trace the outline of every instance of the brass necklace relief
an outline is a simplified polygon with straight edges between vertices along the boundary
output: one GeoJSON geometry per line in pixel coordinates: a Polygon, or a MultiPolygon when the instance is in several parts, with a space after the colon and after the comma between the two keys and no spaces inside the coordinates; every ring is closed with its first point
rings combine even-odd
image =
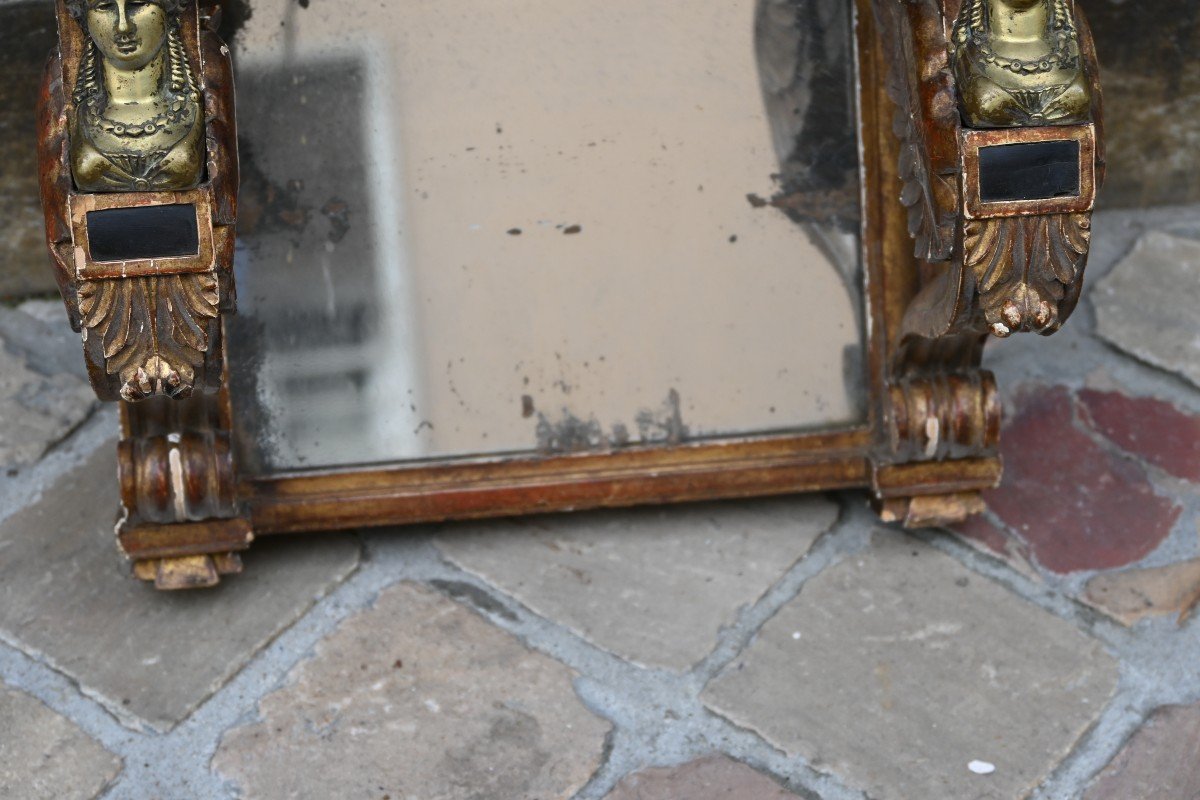
{"type": "Polygon", "coordinates": [[[973,128],[996,128],[1035,125],[1062,125],[1086,122],[1090,114],[1090,92],[1082,64],[1070,0],[965,0],[953,32],[953,59],[964,123],[973,128]]]}
{"type": "Polygon", "coordinates": [[[69,14],[82,25],[87,37],[74,91],[75,111],[71,120],[71,170],[77,189],[88,192],[184,190],[198,186],[204,174],[204,128],[203,111],[193,69],[187,58],[179,30],[181,0],[67,0],[69,14]]]}

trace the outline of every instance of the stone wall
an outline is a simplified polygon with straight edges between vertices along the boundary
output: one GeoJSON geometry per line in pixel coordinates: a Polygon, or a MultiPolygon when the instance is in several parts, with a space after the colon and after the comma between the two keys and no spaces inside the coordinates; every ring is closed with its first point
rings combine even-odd
{"type": "Polygon", "coordinates": [[[42,71],[55,38],[54,6],[47,2],[0,4],[0,168],[0,299],[26,296],[55,290],[49,258],[45,250],[42,215],[38,196],[36,154],[36,102],[42,71]]]}
{"type": "Polygon", "coordinates": [[[1194,202],[1200,199],[1200,181],[1195,180],[1200,164],[1200,59],[1195,51],[1200,42],[1200,6],[1190,0],[1158,0],[1153,3],[1124,2],[1120,0],[1082,0],[1092,26],[1101,65],[1106,113],[1106,137],[1108,144],[1108,178],[1099,200],[1104,207],[1137,207],[1194,202]]]}

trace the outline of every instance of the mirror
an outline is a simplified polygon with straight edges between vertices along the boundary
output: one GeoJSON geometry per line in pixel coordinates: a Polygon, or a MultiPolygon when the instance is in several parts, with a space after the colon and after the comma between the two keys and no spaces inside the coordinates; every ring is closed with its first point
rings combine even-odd
{"type": "Polygon", "coordinates": [[[532,2],[314,3],[260,0],[232,41],[237,72],[242,183],[236,265],[240,312],[230,323],[231,393],[239,429],[239,469],[248,475],[375,463],[518,453],[566,453],[772,432],[843,429],[865,423],[866,405],[853,8],[844,0],[730,0],[717,4],[536,0],[532,2]]]}

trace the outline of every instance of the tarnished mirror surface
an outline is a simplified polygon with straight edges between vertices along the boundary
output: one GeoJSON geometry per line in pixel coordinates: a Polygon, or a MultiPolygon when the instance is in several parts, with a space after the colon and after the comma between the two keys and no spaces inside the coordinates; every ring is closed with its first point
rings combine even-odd
{"type": "Polygon", "coordinates": [[[865,401],[859,230],[860,216],[852,8],[845,0],[732,0],[703,4],[639,0],[513,0],[377,3],[258,0],[235,41],[243,170],[237,273],[241,314],[232,322],[232,388],[246,470],[261,471],[503,453],[576,451],[750,433],[841,428],[863,421],[865,401]]]}

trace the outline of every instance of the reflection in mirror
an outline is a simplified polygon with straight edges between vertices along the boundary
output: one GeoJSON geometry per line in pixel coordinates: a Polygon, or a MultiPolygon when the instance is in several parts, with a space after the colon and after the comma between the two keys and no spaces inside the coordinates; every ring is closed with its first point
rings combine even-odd
{"type": "Polygon", "coordinates": [[[260,471],[516,452],[567,452],[740,434],[844,427],[863,421],[865,399],[859,266],[859,192],[851,11],[845,0],[727,0],[718,4],[566,0],[412,3],[313,3],[259,0],[235,41],[243,170],[237,272],[241,314],[232,321],[233,392],[244,467],[260,471]]]}

